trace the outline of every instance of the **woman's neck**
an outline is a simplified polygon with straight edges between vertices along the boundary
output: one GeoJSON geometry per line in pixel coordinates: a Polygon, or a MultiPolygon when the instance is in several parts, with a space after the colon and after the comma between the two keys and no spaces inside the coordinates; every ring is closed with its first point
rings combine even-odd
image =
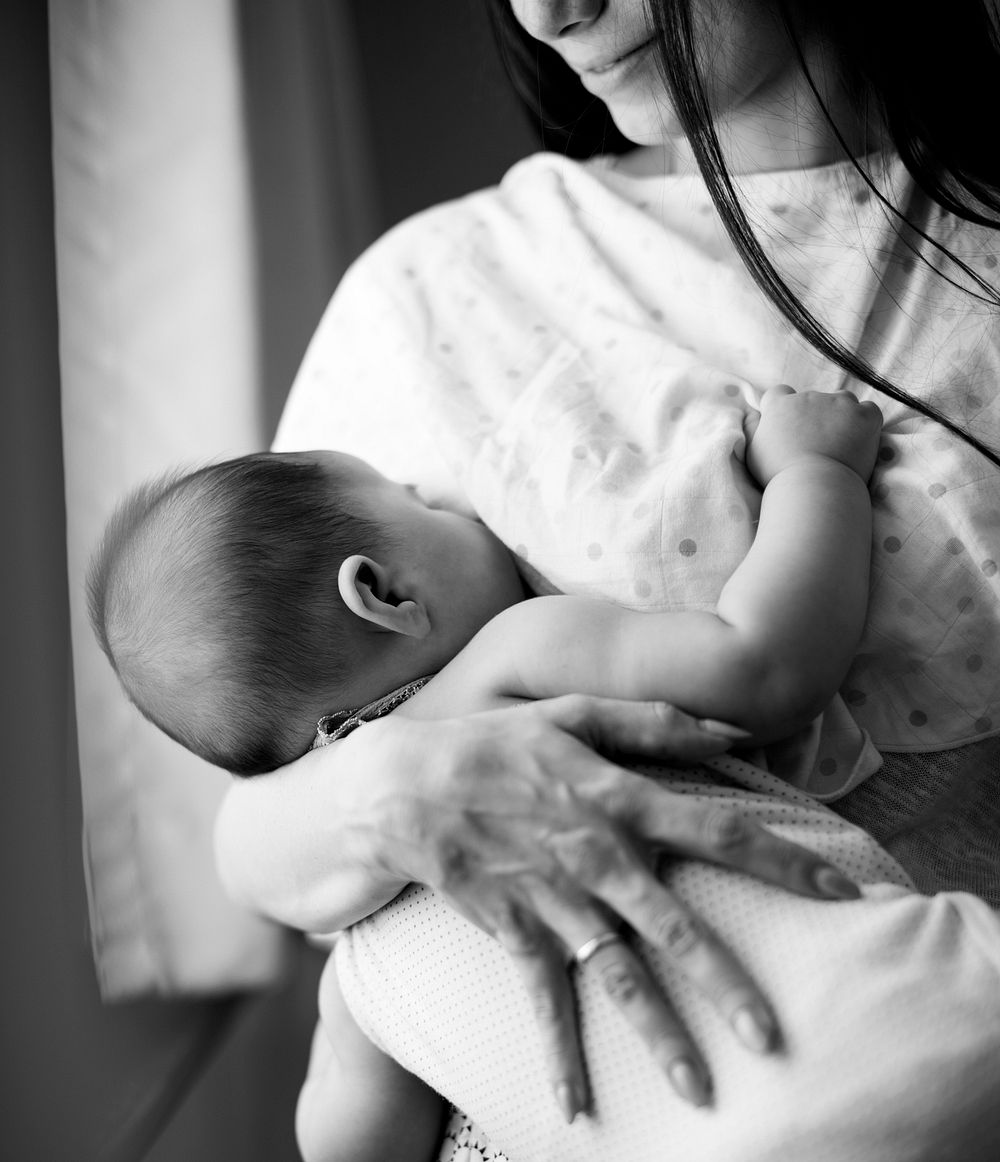
{"type": "MultiPolygon", "coordinates": [[[[784,71],[719,115],[714,126],[731,175],[809,169],[864,155],[884,147],[887,141],[882,125],[875,117],[860,114],[837,75],[827,67],[825,54],[806,50],[808,77],[797,65],[784,71]]],[[[640,147],[624,158],[617,168],[635,177],[697,173],[699,168],[688,138],[681,136],[657,145],[640,147]]]]}

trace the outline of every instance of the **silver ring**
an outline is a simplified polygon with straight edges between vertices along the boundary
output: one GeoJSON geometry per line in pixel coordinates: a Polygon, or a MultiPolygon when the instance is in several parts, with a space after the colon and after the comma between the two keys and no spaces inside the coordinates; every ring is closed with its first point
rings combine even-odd
{"type": "Polygon", "coordinates": [[[585,942],[571,957],[571,961],[582,967],[600,951],[612,944],[621,942],[621,938],[618,934],[609,931],[601,934],[585,942]]]}

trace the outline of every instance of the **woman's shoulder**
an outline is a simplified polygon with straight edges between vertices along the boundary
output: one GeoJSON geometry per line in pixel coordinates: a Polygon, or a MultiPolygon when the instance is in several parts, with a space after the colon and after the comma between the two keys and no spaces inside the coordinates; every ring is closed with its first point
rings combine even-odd
{"type": "Polygon", "coordinates": [[[363,268],[396,261],[408,255],[433,253],[442,244],[450,244],[460,239],[475,251],[477,240],[488,238],[491,232],[518,223],[544,219],[550,215],[554,203],[571,201],[574,190],[587,186],[600,186],[600,163],[582,163],[551,152],[539,152],[518,160],[501,176],[496,184],[470,191],[421,210],[392,226],[371,245],[354,264],[363,268]]]}

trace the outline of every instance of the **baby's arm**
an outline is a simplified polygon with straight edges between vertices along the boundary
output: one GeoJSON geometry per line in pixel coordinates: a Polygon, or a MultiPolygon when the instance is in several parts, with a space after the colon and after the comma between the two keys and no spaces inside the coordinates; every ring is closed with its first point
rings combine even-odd
{"type": "Polygon", "coordinates": [[[876,457],[881,420],[877,407],[860,403],[850,394],[795,393],[777,389],[764,395],[759,424],[749,435],[748,466],[764,489],[758,532],[749,553],[724,587],[715,612],[637,612],[590,599],[567,597],[539,598],[516,606],[497,617],[432,684],[467,690],[485,666],[496,691],[514,697],[543,698],[572,692],[671,702],[695,716],[725,720],[749,730],[757,743],[786,736],[813,719],[835,694],[856,651],[867,609],[871,532],[870,503],[866,483],[876,457]]]}
{"type": "Polygon", "coordinates": [[[296,1116],[296,1135],[304,1162],[426,1162],[433,1157],[440,1140],[445,1107],[439,1095],[381,1051],[361,1032],[343,1001],[331,955],[320,983],[320,1022],[315,1035],[308,1076],[300,1094],[296,1116]]]}

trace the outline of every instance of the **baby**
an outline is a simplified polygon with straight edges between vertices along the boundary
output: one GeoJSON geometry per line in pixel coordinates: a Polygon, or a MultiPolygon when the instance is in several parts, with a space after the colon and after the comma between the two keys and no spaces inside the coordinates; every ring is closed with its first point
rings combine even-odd
{"type": "MultiPolygon", "coordinates": [[[[672,702],[693,715],[727,724],[750,746],[783,738],[809,723],[833,697],[853,657],[867,609],[871,518],[866,482],[876,459],[882,417],[877,407],[845,394],[796,393],[779,387],[764,394],[759,415],[748,422],[747,468],[764,491],[758,531],[750,552],[726,584],[714,611],[640,612],[585,598],[557,596],[528,600],[512,555],[481,523],[425,504],[413,488],[394,483],[353,457],[327,452],[253,455],[143,487],[125,502],[110,524],[88,580],[95,630],[128,696],[161,730],[211,762],[244,776],[274,770],[359,720],[399,704],[398,713],[438,719],[502,704],[575,692],[672,702]]],[[[365,1038],[328,987],[310,1086],[322,1088],[323,1134],[301,1144],[308,1159],[429,1158],[440,1133],[441,1100],[365,1038]],[[409,1126],[405,1142],[393,1131],[409,1126]]]]}

